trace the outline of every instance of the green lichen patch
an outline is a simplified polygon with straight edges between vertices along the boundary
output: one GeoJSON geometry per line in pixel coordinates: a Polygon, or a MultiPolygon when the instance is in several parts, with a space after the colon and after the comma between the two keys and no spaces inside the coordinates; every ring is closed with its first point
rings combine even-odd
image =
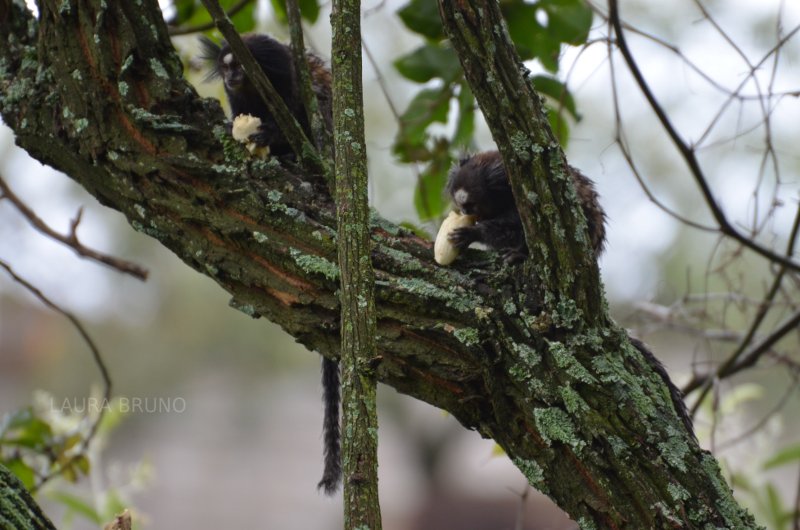
{"type": "Polygon", "coordinates": [[[463,313],[469,312],[480,302],[474,296],[467,293],[461,292],[449,291],[438,287],[424,280],[416,278],[394,278],[393,283],[400,289],[424,298],[440,300],[447,306],[463,313]]]}
{"type": "Polygon", "coordinates": [[[338,281],[340,273],[338,265],[323,257],[304,253],[292,247],[290,254],[297,264],[305,271],[311,273],[321,274],[331,281],[338,281]]]}
{"type": "Polygon", "coordinates": [[[682,502],[687,500],[691,498],[691,494],[684,487],[677,483],[668,483],[667,489],[669,493],[673,500],[677,502],[682,502]]]}
{"type": "Polygon", "coordinates": [[[563,329],[572,329],[581,321],[583,316],[581,311],[574,300],[561,298],[556,305],[556,309],[551,316],[554,325],[563,329]]]}
{"type": "Polygon", "coordinates": [[[524,343],[515,343],[511,344],[514,351],[525,366],[529,367],[533,367],[541,363],[541,355],[532,347],[524,343]]]}
{"type": "Polygon", "coordinates": [[[420,272],[426,269],[425,268],[420,261],[410,254],[406,252],[394,249],[390,247],[384,246],[381,250],[382,252],[392,258],[396,263],[401,263],[407,272],[420,272]]]}
{"type": "Polygon", "coordinates": [[[453,333],[454,337],[460,341],[463,345],[471,347],[480,345],[480,338],[478,329],[467,327],[456,329],[453,333]]]}
{"type": "Polygon", "coordinates": [[[556,341],[548,341],[548,351],[553,358],[557,366],[562,369],[573,378],[584,383],[596,385],[597,381],[585,367],[575,358],[573,354],[563,343],[556,341]]]}
{"type": "Polygon", "coordinates": [[[621,438],[615,435],[612,435],[607,438],[607,440],[615,456],[622,459],[626,458],[629,454],[629,448],[627,443],[621,438]]]}
{"type": "Polygon", "coordinates": [[[586,444],[584,441],[577,437],[575,425],[566,412],[559,408],[552,407],[548,408],[540,408],[534,409],[534,418],[538,429],[542,437],[549,446],[554,442],[559,442],[567,444],[576,451],[580,451],[586,444]]]}
{"type": "Polygon", "coordinates": [[[684,437],[677,435],[673,435],[658,443],[658,447],[661,453],[662,458],[672,467],[682,472],[686,472],[686,465],[685,458],[689,455],[690,451],[689,447],[684,437]]]}
{"type": "Polygon", "coordinates": [[[566,408],[569,413],[574,415],[586,412],[590,409],[588,405],[576,391],[568,385],[560,387],[559,392],[566,408]]]}
{"type": "Polygon", "coordinates": [[[530,485],[534,487],[541,492],[547,494],[547,488],[543,470],[537,461],[515,457],[512,461],[516,467],[520,470],[527,479],[530,485]]]}

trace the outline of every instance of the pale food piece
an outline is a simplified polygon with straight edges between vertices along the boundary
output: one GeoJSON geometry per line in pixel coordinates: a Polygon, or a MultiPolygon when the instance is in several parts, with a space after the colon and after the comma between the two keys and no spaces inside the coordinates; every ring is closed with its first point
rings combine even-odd
{"type": "Polygon", "coordinates": [[[258,132],[261,122],[260,118],[247,114],[240,114],[233,119],[232,134],[234,139],[244,144],[250,153],[256,157],[265,158],[269,155],[270,151],[268,146],[259,146],[250,140],[250,136],[258,132]]]}
{"type": "Polygon", "coordinates": [[[436,238],[434,245],[434,258],[437,263],[445,266],[450,264],[457,258],[459,251],[448,239],[449,234],[454,230],[458,228],[475,225],[475,216],[469,215],[462,215],[455,211],[451,211],[447,218],[443,221],[436,238]]]}

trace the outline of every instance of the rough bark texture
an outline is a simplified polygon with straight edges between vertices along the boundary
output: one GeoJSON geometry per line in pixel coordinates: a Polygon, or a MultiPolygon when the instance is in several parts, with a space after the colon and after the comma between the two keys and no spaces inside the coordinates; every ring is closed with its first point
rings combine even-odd
{"type": "Polygon", "coordinates": [[[377,452],[378,447],[377,380],[371,363],[377,362],[374,273],[371,261],[370,220],[367,192],[367,165],[364,126],[361,57],[360,0],[333,0],[332,23],[334,140],[339,263],[340,269],[342,398],[343,415],[342,428],[343,435],[342,456],[344,484],[344,529],[349,530],[378,530],[382,528],[378,493],[377,452]]]}
{"type": "Polygon", "coordinates": [[[0,528],[18,530],[54,530],[55,528],[51,522],[35,502],[19,480],[6,468],[0,465],[0,528]]]}
{"type": "MultiPolygon", "coordinates": [[[[693,444],[673,410],[666,387],[607,315],[596,267],[586,255],[587,242],[581,230],[581,213],[564,173],[563,155],[536,120],[542,109],[514,57],[494,4],[463,1],[444,4],[445,20],[468,73],[481,64],[486,71],[475,89],[506,159],[521,165],[510,171],[532,253],[527,276],[493,267],[489,270],[469,269],[469,252],[455,269],[434,266],[430,244],[373,215],[371,223],[375,275],[378,361],[374,367],[377,378],[400,391],[447,410],[467,426],[497,441],[536,488],[547,493],[585,528],[754,528],[752,518],[735,503],[713,457],[693,444]],[[489,109],[484,88],[490,80],[498,108],[489,109]],[[536,199],[536,209],[523,203],[522,198],[536,199]]],[[[335,216],[322,176],[296,174],[274,162],[251,161],[226,135],[218,102],[199,98],[182,77],[182,67],[170,44],[156,1],[41,0],[38,23],[18,2],[0,1],[0,113],[17,134],[17,142],[39,160],[67,173],[105,204],[122,212],[134,228],[152,236],[233,295],[232,304],[245,313],[274,320],[310,349],[337,358],[340,346],[335,216]]]]}

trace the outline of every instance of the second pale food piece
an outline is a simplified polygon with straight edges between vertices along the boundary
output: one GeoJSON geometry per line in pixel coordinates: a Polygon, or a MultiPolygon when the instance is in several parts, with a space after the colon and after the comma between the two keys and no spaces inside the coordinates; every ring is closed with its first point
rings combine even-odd
{"type": "Polygon", "coordinates": [[[259,146],[250,140],[250,136],[258,132],[261,122],[260,118],[247,114],[240,114],[233,119],[232,134],[233,138],[239,142],[244,143],[249,152],[256,157],[265,158],[269,155],[269,146],[259,146]]]}
{"type": "Polygon", "coordinates": [[[449,234],[455,229],[475,224],[475,216],[458,214],[458,212],[451,211],[447,218],[443,221],[436,238],[434,245],[434,257],[436,262],[441,265],[449,265],[455,260],[459,253],[459,251],[448,239],[449,234]]]}

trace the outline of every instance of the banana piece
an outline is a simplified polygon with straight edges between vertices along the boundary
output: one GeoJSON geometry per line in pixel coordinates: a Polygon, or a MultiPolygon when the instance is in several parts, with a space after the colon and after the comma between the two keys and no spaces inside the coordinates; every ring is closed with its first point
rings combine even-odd
{"type": "Polygon", "coordinates": [[[446,266],[450,264],[457,258],[459,251],[448,239],[449,233],[458,228],[468,226],[475,224],[475,216],[469,215],[462,215],[452,210],[446,219],[442,222],[434,244],[434,257],[436,262],[441,265],[446,266]]]}

